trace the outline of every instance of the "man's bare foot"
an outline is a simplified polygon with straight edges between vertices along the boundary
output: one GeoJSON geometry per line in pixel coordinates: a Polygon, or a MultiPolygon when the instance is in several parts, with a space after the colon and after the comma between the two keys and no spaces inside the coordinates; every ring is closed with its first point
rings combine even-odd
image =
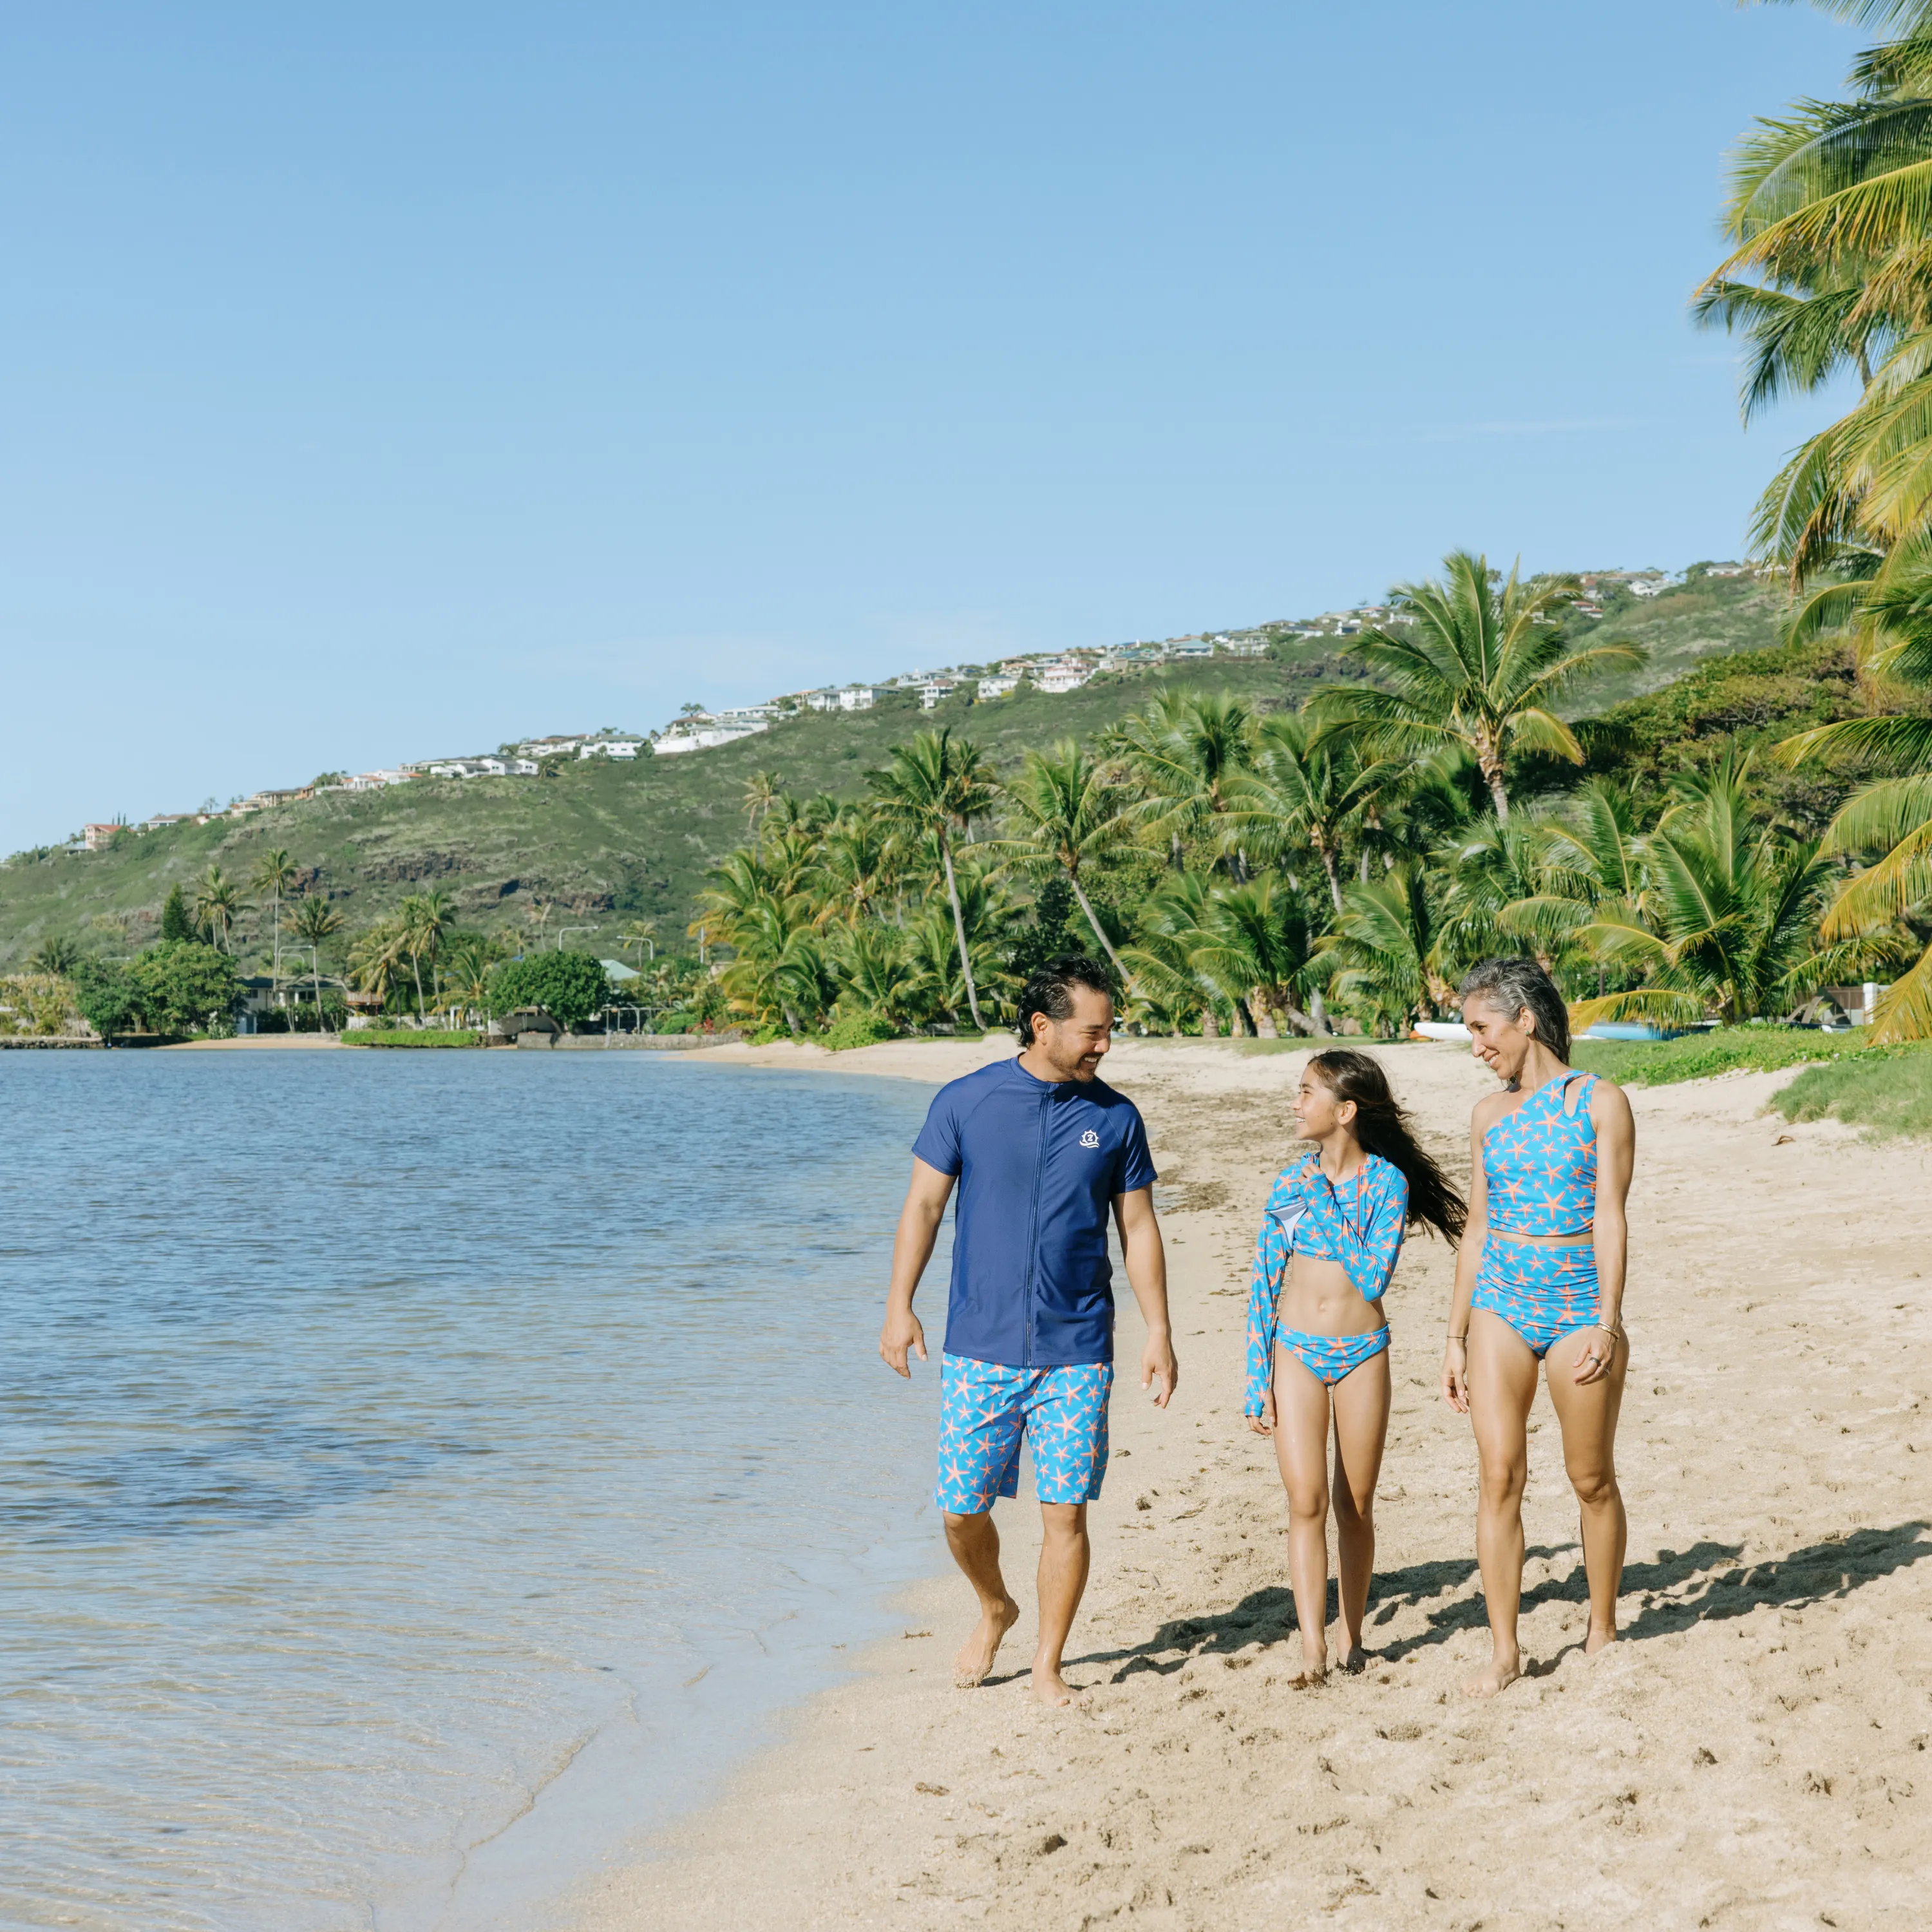
{"type": "Polygon", "coordinates": [[[1462,1688],[1465,1696],[1485,1698],[1498,1694],[1522,1674],[1520,1653],[1512,1653],[1508,1658],[1496,1658],[1484,1671],[1466,1682],[1462,1688]]]}
{"type": "Polygon", "coordinates": [[[1609,1645],[1618,1640],[1618,1632],[1613,1627],[1606,1630],[1600,1630],[1594,1628],[1590,1630],[1585,1641],[1584,1648],[1586,1655],[1593,1655],[1609,1645]]]}
{"type": "Polygon", "coordinates": [[[1001,1642],[1019,1617],[1019,1606],[1008,1595],[998,1613],[983,1611],[977,1624],[955,1659],[956,1683],[958,1688],[975,1688],[988,1676],[1001,1642]]]}
{"type": "Polygon", "coordinates": [[[1058,1707],[1071,1704],[1078,1694],[1064,1682],[1058,1665],[1048,1665],[1036,1661],[1031,1669],[1031,1686],[1034,1696],[1043,1704],[1058,1707]]]}

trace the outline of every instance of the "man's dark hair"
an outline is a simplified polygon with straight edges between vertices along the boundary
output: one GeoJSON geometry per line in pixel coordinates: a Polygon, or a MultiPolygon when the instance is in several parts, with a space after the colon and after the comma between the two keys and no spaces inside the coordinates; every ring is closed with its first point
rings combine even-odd
{"type": "Polygon", "coordinates": [[[1113,980],[1106,967],[1088,956],[1066,954],[1052,959],[1028,976],[1020,996],[1018,1024],[1022,1045],[1029,1047],[1034,1042],[1033,1016],[1039,1012],[1056,1022],[1067,1019],[1073,1012],[1074,988],[1082,987],[1114,998],[1113,980]]]}

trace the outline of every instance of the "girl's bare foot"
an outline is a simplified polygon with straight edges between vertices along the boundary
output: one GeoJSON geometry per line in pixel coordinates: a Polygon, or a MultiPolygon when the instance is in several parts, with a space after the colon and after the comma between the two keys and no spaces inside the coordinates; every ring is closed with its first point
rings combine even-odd
{"type": "Polygon", "coordinates": [[[1034,1696],[1042,1703],[1052,1706],[1064,1706],[1072,1703],[1078,1693],[1064,1682],[1057,1664],[1051,1665],[1036,1661],[1031,1669],[1031,1686],[1034,1696]]]}
{"type": "Polygon", "coordinates": [[[997,1612],[982,1610],[981,1618],[956,1658],[956,1683],[958,1688],[974,1688],[982,1683],[990,1672],[1000,1644],[1019,1617],[1019,1606],[1009,1595],[997,1612]]]}
{"type": "Polygon", "coordinates": [[[1492,1659],[1488,1667],[1462,1686],[1464,1694],[1473,1697],[1489,1697],[1500,1693],[1522,1674],[1520,1653],[1513,1650],[1505,1655],[1500,1654],[1492,1659]]]}
{"type": "Polygon", "coordinates": [[[1617,1640],[1618,1632],[1612,1627],[1603,1631],[1592,1627],[1586,1636],[1584,1648],[1586,1655],[1593,1655],[1610,1644],[1617,1640]]]}

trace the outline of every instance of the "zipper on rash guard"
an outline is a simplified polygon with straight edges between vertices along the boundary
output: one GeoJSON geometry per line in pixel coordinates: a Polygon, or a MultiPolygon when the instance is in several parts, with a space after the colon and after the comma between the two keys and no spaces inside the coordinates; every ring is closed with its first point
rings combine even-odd
{"type": "Polygon", "coordinates": [[[1047,1139],[1047,1115],[1054,1088],[1043,1088],[1040,1097],[1040,1118],[1030,1218],[1028,1268],[1025,1287],[1026,1317],[1026,1364],[1029,1368],[1034,1366],[1035,1331],[1035,1286],[1037,1257],[1039,1209],[1047,1139]]]}

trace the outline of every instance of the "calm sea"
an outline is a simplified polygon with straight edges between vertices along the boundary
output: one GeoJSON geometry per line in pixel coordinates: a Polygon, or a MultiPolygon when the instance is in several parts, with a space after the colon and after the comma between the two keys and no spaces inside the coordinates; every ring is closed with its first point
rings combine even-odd
{"type": "Polygon", "coordinates": [[[853,1648],[888,1627],[885,1599],[934,1559],[928,1481],[934,1371],[908,1390],[873,1353],[892,1228],[928,1089],[909,1082],[691,1066],[666,1054],[338,1052],[0,1055],[0,1924],[155,1932],[470,1932],[530,1924],[556,1889],[696,1797],[780,1703],[829,1680],[853,1648]]]}

